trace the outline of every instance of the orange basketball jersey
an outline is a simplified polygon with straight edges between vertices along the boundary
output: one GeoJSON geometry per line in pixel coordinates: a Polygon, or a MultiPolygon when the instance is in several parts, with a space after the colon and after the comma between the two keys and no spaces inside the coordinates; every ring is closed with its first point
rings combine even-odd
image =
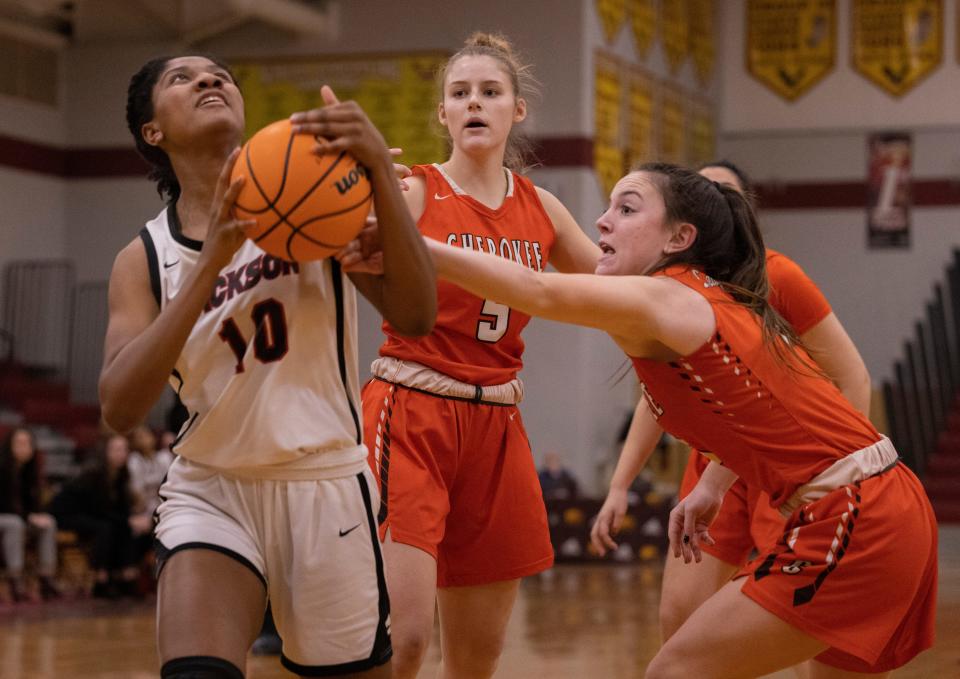
{"type": "Polygon", "coordinates": [[[881,437],[868,420],[851,405],[831,382],[818,376],[789,353],[787,359],[799,369],[785,371],[762,341],[762,330],[756,314],[733,302],[718,283],[698,270],[678,265],[661,272],[699,292],[710,302],[717,321],[714,335],[692,355],[669,362],[632,358],[653,412],[664,428],[704,453],[715,455],[749,485],[769,493],[773,507],[782,504],[799,487],[849,453],[876,443],[881,437]]]}
{"type": "MultiPolygon", "coordinates": [[[[530,317],[490,299],[481,299],[444,280],[438,280],[438,313],[434,330],[427,336],[419,339],[400,336],[387,322],[382,325],[387,338],[380,350],[381,355],[419,363],[461,381],[482,386],[505,383],[514,378],[522,366],[523,343],[520,334],[530,317]]],[[[544,209],[534,186],[528,179],[507,170],[507,192],[502,204],[497,210],[487,207],[463,191],[437,164],[412,167],[414,173],[426,180],[425,209],[417,225],[424,236],[459,247],[494,253],[539,271],[545,268],[555,237],[555,229],[544,209]]]]}
{"type": "Polygon", "coordinates": [[[802,335],[815,326],[830,314],[832,310],[828,301],[816,285],[794,261],[777,251],[767,248],[766,267],[770,287],[769,302],[794,329],[797,335],[802,335]]]}

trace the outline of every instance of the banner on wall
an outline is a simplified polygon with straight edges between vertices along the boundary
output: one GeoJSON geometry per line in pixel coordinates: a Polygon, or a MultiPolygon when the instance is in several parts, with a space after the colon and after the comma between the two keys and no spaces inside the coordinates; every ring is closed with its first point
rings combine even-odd
{"type": "Polygon", "coordinates": [[[676,74],[689,55],[690,49],[690,43],[688,3],[684,0],[665,0],[661,5],[660,27],[662,32],[662,42],[668,66],[671,74],[676,74]]]}
{"type": "Polygon", "coordinates": [[[943,54],[943,0],[901,0],[897,3],[886,0],[854,0],[852,16],[852,59],[855,69],[869,80],[893,96],[902,96],[941,64],[943,54]]]}
{"type": "Polygon", "coordinates": [[[660,97],[658,135],[658,161],[684,165],[687,160],[687,117],[685,103],[686,98],[681,90],[675,86],[665,81],[660,81],[660,97]]]}
{"type": "Polygon", "coordinates": [[[646,58],[656,33],[657,21],[657,10],[654,0],[626,0],[635,44],[638,55],[642,59],[646,58]]]}
{"type": "Polygon", "coordinates": [[[696,74],[701,84],[705,86],[709,85],[714,70],[715,54],[714,25],[714,13],[713,0],[689,0],[689,31],[690,51],[696,74]]]}
{"type": "Polygon", "coordinates": [[[405,150],[401,159],[407,165],[439,161],[446,155],[446,141],[433,127],[439,95],[435,83],[435,74],[446,62],[448,55],[437,53],[357,56],[283,60],[241,61],[233,64],[233,69],[242,85],[246,104],[246,131],[248,136],[267,124],[289,116],[293,112],[305,110],[321,105],[320,86],[328,83],[341,100],[355,99],[383,134],[388,144],[405,150]]]}
{"type": "Polygon", "coordinates": [[[655,79],[642,68],[628,65],[627,117],[626,153],[624,158],[623,175],[635,164],[655,160],[654,140],[655,98],[655,79]]]}
{"type": "Polygon", "coordinates": [[[617,35],[621,29],[625,21],[627,8],[627,0],[596,0],[597,9],[603,29],[605,38],[608,44],[613,43],[617,35]]]}
{"type": "Polygon", "coordinates": [[[834,68],[836,48],[836,0],[749,0],[747,7],[747,65],[751,75],[788,101],[793,101],[810,89],[834,68]]]}
{"type": "Polygon", "coordinates": [[[695,168],[705,163],[714,161],[716,157],[715,142],[716,138],[714,120],[711,106],[708,101],[691,97],[688,104],[689,118],[689,130],[688,165],[695,168]]]}
{"type": "Polygon", "coordinates": [[[624,164],[624,156],[622,138],[621,103],[622,95],[620,61],[602,52],[596,52],[594,57],[595,63],[594,96],[594,118],[595,122],[594,145],[594,166],[604,196],[609,195],[617,181],[621,177],[624,164]]]}
{"type": "Polygon", "coordinates": [[[867,216],[868,246],[874,248],[899,247],[910,247],[911,172],[912,139],[908,133],[900,132],[871,133],[868,138],[868,165],[867,216]]]}

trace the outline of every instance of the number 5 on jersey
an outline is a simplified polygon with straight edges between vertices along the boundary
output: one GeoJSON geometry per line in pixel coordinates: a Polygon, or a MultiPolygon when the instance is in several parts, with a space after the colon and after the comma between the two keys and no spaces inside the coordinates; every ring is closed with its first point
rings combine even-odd
{"type": "Polygon", "coordinates": [[[500,340],[507,331],[509,320],[510,310],[508,306],[486,299],[481,310],[477,326],[476,336],[479,341],[494,343],[500,340]]]}

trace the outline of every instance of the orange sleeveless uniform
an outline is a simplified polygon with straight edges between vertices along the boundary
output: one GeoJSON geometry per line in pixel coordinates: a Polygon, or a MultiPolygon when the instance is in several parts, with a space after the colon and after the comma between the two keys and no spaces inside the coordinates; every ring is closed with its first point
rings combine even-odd
{"type": "MultiPolygon", "coordinates": [[[[898,462],[870,477],[834,488],[818,499],[803,501],[787,519],[783,536],[760,547],[759,556],[737,573],[748,578],[741,591],[776,616],[830,646],[817,660],[849,671],[880,672],[899,667],[933,643],[937,572],[937,531],[932,509],[917,478],[898,462]]],[[[709,300],[716,318],[716,334],[691,355],[668,362],[632,359],[653,412],[666,430],[719,459],[748,484],[768,493],[775,508],[792,501],[798,489],[852,453],[885,443],[869,421],[849,404],[832,383],[807,371],[784,368],[764,345],[757,317],[745,307],[731,303],[730,296],[706,275],[687,267],[672,267],[662,273],[690,287],[709,300]]]]}
{"type": "MultiPolygon", "coordinates": [[[[456,396],[432,387],[417,388],[378,372],[362,391],[365,433],[370,463],[380,483],[382,502],[379,516],[381,537],[420,548],[438,559],[438,586],[478,585],[530,575],[550,567],[554,563],[547,519],[529,443],[515,402],[493,402],[485,394],[514,380],[522,365],[523,342],[520,334],[530,317],[493,301],[481,299],[442,279],[438,283],[438,314],[434,330],[424,338],[402,337],[384,322],[385,341],[379,353],[394,366],[414,366],[433,383],[453,380],[470,391],[456,396]]],[[[492,210],[462,191],[438,165],[414,166],[413,173],[425,180],[425,209],[417,225],[423,235],[456,246],[496,253],[539,271],[545,268],[556,232],[530,180],[507,172],[507,192],[501,207],[492,210]]]]}
{"type": "MultiPolygon", "coordinates": [[[[703,551],[733,566],[742,566],[756,547],[776,540],[783,533],[785,518],[771,506],[769,496],[755,487],[749,487],[739,479],[726,494],[721,511],[709,529],[717,544],[702,547],[703,551]]],[[[770,302],[799,335],[803,335],[831,313],[831,307],[821,291],[796,263],[781,253],[768,248],[766,260],[768,278],[770,286],[770,302]]],[[[709,462],[707,457],[692,449],[680,487],[680,498],[686,497],[695,486],[709,462]]]]}

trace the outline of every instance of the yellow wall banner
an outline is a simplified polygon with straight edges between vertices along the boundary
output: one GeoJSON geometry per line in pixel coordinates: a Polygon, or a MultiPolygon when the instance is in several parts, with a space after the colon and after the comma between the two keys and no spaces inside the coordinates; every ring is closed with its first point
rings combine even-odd
{"type": "Polygon", "coordinates": [[[246,107],[246,131],[248,137],[267,124],[301,111],[321,105],[320,86],[329,84],[341,100],[355,99],[383,134],[388,145],[400,147],[405,151],[399,161],[408,164],[438,162],[446,156],[447,143],[434,124],[440,94],[435,84],[435,73],[446,61],[449,55],[432,54],[366,55],[329,58],[259,60],[234,62],[233,67],[243,90],[246,107]]]}
{"type": "Polygon", "coordinates": [[[627,0],[596,0],[597,8],[601,21],[607,43],[612,43],[621,29],[625,21],[627,8],[626,5],[627,0]]]}
{"type": "Polygon", "coordinates": [[[661,7],[661,24],[663,45],[670,71],[675,74],[680,68],[688,57],[690,48],[688,10],[688,4],[686,0],[662,0],[661,7]]]}
{"type": "Polygon", "coordinates": [[[690,99],[688,105],[690,124],[689,146],[687,156],[689,166],[695,168],[707,162],[713,162],[716,158],[716,152],[715,148],[716,134],[711,104],[707,100],[690,99]]]}
{"type": "Polygon", "coordinates": [[[665,81],[660,82],[660,116],[658,130],[659,151],[658,156],[659,161],[684,165],[687,161],[687,113],[685,109],[685,98],[681,90],[665,81]]]}
{"type": "Polygon", "coordinates": [[[627,0],[627,5],[630,16],[631,25],[637,52],[641,58],[646,58],[656,33],[657,17],[656,6],[654,0],[627,0]]]}
{"type": "Polygon", "coordinates": [[[627,120],[626,153],[624,158],[623,175],[635,164],[656,160],[656,152],[654,148],[654,120],[655,80],[641,67],[631,66],[628,72],[628,85],[626,106],[627,120]]]}
{"type": "Polygon", "coordinates": [[[705,86],[710,83],[714,69],[715,53],[714,26],[714,13],[713,0],[688,0],[689,16],[689,32],[690,50],[696,74],[700,82],[705,86]]]}
{"type": "Polygon", "coordinates": [[[609,195],[617,181],[621,177],[624,164],[624,156],[622,140],[621,105],[622,92],[620,66],[617,59],[597,51],[594,56],[595,62],[594,107],[595,130],[594,139],[594,168],[605,196],[609,195]]]}
{"type": "Polygon", "coordinates": [[[834,68],[836,47],[836,0],[749,0],[747,7],[747,63],[750,74],[787,100],[792,101],[807,91],[834,68]]]}
{"type": "Polygon", "coordinates": [[[943,0],[853,0],[852,25],[852,60],[856,70],[891,95],[902,96],[943,62],[943,0]]]}

